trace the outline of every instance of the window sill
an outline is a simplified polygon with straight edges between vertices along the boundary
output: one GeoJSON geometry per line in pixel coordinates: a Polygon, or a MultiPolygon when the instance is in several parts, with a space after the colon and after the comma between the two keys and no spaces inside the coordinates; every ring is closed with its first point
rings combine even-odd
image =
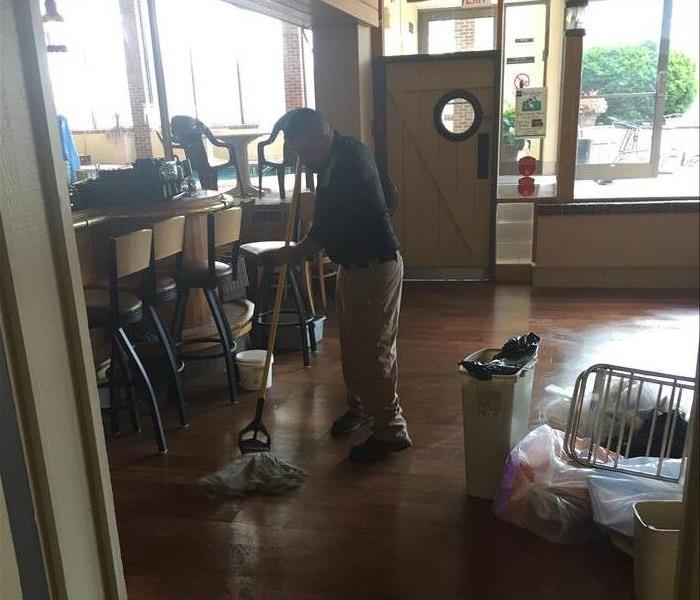
{"type": "Polygon", "coordinates": [[[637,200],[593,201],[579,201],[560,203],[537,204],[536,209],[536,215],[552,216],[575,215],[630,214],[688,213],[695,213],[700,212],[700,200],[696,199],[651,199],[641,201],[637,200]]]}

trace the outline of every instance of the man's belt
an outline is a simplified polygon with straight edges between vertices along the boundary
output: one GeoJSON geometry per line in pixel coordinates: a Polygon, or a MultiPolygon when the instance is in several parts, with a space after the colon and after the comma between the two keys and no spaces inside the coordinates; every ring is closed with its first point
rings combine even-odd
{"type": "Polygon", "coordinates": [[[347,270],[351,270],[363,268],[368,268],[373,266],[379,264],[395,261],[397,260],[397,253],[393,251],[393,253],[359,262],[347,263],[341,262],[340,264],[343,268],[347,270]]]}

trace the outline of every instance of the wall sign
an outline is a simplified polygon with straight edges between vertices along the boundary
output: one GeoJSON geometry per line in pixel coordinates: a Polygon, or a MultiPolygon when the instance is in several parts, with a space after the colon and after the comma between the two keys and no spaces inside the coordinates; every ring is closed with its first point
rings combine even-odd
{"type": "Polygon", "coordinates": [[[516,90],[515,125],[515,137],[524,137],[528,138],[539,137],[544,137],[546,133],[546,88],[534,88],[529,87],[516,90]]]}

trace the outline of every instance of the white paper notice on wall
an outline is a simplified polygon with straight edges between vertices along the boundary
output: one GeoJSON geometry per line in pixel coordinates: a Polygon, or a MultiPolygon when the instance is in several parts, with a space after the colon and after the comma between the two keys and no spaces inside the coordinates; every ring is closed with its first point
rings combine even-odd
{"type": "Polygon", "coordinates": [[[544,137],[546,133],[546,94],[547,90],[545,87],[535,88],[528,87],[516,90],[515,127],[515,137],[533,138],[540,137],[544,137]]]}

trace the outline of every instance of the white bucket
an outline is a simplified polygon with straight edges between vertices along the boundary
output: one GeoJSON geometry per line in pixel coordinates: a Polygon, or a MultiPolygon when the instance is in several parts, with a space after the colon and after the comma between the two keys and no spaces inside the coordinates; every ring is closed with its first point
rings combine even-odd
{"type": "Polygon", "coordinates": [[[646,501],[633,504],[635,522],[634,537],[634,580],[635,596],[640,600],[665,600],[673,596],[676,570],[676,562],[683,509],[683,503],[679,501],[646,501]]]}
{"type": "MultiPolygon", "coordinates": [[[[246,350],[236,354],[236,361],[241,381],[242,388],[246,390],[255,391],[261,388],[263,372],[266,356],[266,350],[246,350]]],[[[271,359],[266,388],[270,388],[272,384],[272,366],[274,362],[274,354],[271,359]]]]}

